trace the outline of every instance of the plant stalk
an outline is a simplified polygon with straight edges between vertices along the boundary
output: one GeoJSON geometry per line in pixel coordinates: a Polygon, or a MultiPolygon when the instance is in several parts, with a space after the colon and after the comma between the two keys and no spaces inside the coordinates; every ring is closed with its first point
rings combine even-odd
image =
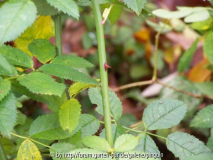
{"type": "Polygon", "coordinates": [[[6,154],[1,142],[0,140],[0,160],[7,160],[6,154]]]}
{"type": "Polygon", "coordinates": [[[91,0],[94,13],[95,21],[96,25],[97,39],[98,43],[99,61],[100,68],[101,82],[101,88],[103,100],[103,104],[104,118],[105,128],[106,138],[109,144],[113,147],[112,126],[111,121],[111,116],[109,98],[108,79],[108,75],[107,70],[105,70],[104,64],[107,63],[106,60],[106,52],[105,47],[104,32],[102,22],[102,18],[99,5],[98,2],[98,0],[91,0]]]}

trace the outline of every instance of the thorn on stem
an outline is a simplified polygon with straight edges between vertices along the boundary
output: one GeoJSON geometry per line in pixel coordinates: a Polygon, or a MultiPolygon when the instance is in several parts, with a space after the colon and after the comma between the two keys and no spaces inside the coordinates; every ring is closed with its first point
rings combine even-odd
{"type": "Polygon", "coordinates": [[[109,68],[111,68],[111,66],[107,65],[106,61],[104,64],[105,71],[109,68]]]}

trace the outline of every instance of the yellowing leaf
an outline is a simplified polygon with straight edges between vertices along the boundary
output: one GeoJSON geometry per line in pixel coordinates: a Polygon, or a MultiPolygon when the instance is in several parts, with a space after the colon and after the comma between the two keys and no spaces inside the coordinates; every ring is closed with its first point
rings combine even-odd
{"type": "Polygon", "coordinates": [[[34,143],[33,143],[28,139],[26,139],[21,145],[18,152],[17,159],[18,160],[42,160],[41,154],[40,153],[38,149],[34,143]]]}
{"type": "Polygon", "coordinates": [[[28,45],[35,39],[45,39],[50,40],[48,39],[54,35],[54,29],[52,21],[50,16],[39,16],[33,25],[26,30],[20,37],[15,40],[15,43],[16,47],[32,56],[32,55],[28,49],[28,45]]]}

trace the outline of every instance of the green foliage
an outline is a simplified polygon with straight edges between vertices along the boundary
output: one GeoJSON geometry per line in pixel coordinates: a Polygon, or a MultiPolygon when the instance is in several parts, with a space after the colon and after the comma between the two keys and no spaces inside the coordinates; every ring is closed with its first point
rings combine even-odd
{"type": "Polygon", "coordinates": [[[138,139],[132,135],[128,134],[124,134],[120,136],[116,139],[114,146],[116,152],[124,152],[133,150],[138,144],[138,139]]]}
{"type": "Polygon", "coordinates": [[[26,115],[25,115],[18,110],[17,109],[17,113],[16,124],[17,126],[17,124],[24,125],[26,120],[26,115]]]}
{"type": "Polygon", "coordinates": [[[47,40],[43,39],[37,39],[35,40],[31,43],[30,43],[28,47],[30,52],[42,63],[44,64],[52,59],[56,56],[56,50],[54,46],[47,40]]]}
{"type": "Polygon", "coordinates": [[[87,49],[91,48],[93,45],[93,40],[90,36],[89,33],[85,33],[83,36],[82,43],[84,48],[87,49]]]}
{"type": "Polygon", "coordinates": [[[194,83],[196,87],[197,88],[204,94],[209,96],[212,97],[213,97],[213,90],[212,92],[213,83],[211,82],[206,82],[202,83],[194,83]]]}
{"type": "Polygon", "coordinates": [[[62,11],[62,12],[67,14],[77,19],[79,18],[79,14],[78,7],[74,0],[68,0],[64,1],[58,0],[51,1],[53,0],[47,0],[48,3],[52,6],[56,8],[60,11],[62,11]]]}
{"type": "Polygon", "coordinates": [[[59,12],[56,8],[52,7],[49,3],[48,4],[46,0],[34,0],[34,2],[37,8],[38,14],[39,15],[48,16],[52,16],[58,14],[59,12]]]}
{"type": "Polygon", "coordinates": [[[182,102],[177,100],[173,100],[168,99],[164,100],[158,100],[153,102],[149,105],[147,107],[144,111],[143,116],[143,121],[146,128],[146,129],[151,130],[161,129],[170,128],[180,123],[180,122],[183,118],[185,115],[187,109],[185,104],[182,102]]]}
{"type": "Polygon", "coordinates": [[[5,42],[13,40],[16,38],[25,30],[31,25],[32,25],[36,18],[36,12],[37,14],[36,8],[33,2],[29,0],[10,0],[6,2],[3,5],[0,9],[0,20],[1,24],[0,29],[1,30],[0,35],[0,45],[1,45],[5,42]],[[11,10],[11,8],[13,8],[12,12],[7,12],[11,10]]]}
{"type": "Polygon", "coordinates": [[[3,79],[2,81],[0,78],[0,101],[8,94],[11,88],[11,84],[9,80],[3,79]]]}
{"type": "Polygon", "coordinates": [[[210,105],[206,107],[199,111],[197,115],[195,116],[191,122],[190,126],[193,127],[208,128],[212,128],[213,126],[213,116],[212,118],[213,112],[213,105],[210,105]]]}
{"type": "Polygon", "coordinates": [[[10,133],[12,130],[15,124],[17,115],[16,108],[16,101],[14,95],[10,93],[10,94],[7,95],[0,103],[0,131],[2,134],[8,136],[6,137],[10,137],[10,133]]]}
{"type": "Polygon", "coordinates": [[[16,75],[17,73],[17,72],[14,66],[13,66],[7,61],[5,57],[0,54],[0,75],[16,75]]]}
{"type": "Polygon", "coordinates": [[[193,136],[190,135],[186,133],[177,132],[170,134],[167,138],[167,147],[175,156],[181,158],[179,159],[183,159],[189,157],[193,155],[198,155],[204,153],[210,153],[210,149],[206,147],[203,143],[193,136]]]}
{"type": "Polygon", "coordinates": [[[212,44],[213,38],[213,32],[211,31],[209,32],[208,32],[207,36],[206,36],[204,44],[204,48],[203,48],[206,55],[211,64],[213,64],[213,48],[212,44]]]}
{"type": "Polygon", "coordinates": [[[128,7],[129,8],[135,12],[138,14],[136,15],[140,15],[141,12],[144,7],[144,5],[146,2],[146,0],[123,0],[123,1],[128,7]]]}
{"type": "Polygon", "coordinates": [[[43,73],[35,72],[33,72],[33,73],[19,77],[18,80],[20,83],[22,85],[29,89],[32,92],[38,94],[52,95],[56,95],[61,96],[63,93],[65,89],[65,85],[63,84],[58,83],[54,81],[51,77],[43,73]]]}
{"type": "Polygon", "coordinates": [[[207,142],[207,146],[213,153],[213,129],[211,129],[211,134],[207,142]]]}
{"type": "Polygon", "coordinates": [[[182,57],[180,59],[178,65],[178,71],[181,72],[182,72],[188,69],[192,60],[194,52],[196,51],[198,42],[199,42],[198,38],[196,41],[194,41],[190,48],[184,52],[182,57]]]}
{"type": "Polygon", "coordinates": [[[211,154],[201,154],[197,155],[194,155],[183,159],[186,160],[202,160],[200,159],[207,160],[212,160],[213,159],[213,155],[211,154]]]}
{"type": "MultiPolygon", "coordinates": [[[[116,94],[112,91],[109,91],[110,108],[112,117],[117,121],[120,118],[122,114],[122,105],[119,99],[116,94]]],[[[90,100],[92,103],[97,105],[98,107],[96,109],[97,112],[103,115],[103,108],[101,92],[100,88],[90,88],[88,92],[90,100]]]]}
{"type": "Polygon", "coordinates": [[[119,18],[121,14],[122,10],[120,6],[118,5],[113,5],[113,6],[108,17],[110,22],[112,23],[110,24],[115,24],[119,18]]]}
{"type": "Polygon", "coordinates": [[[81,112],[81,106],[77,100],[75,99],[70,99],[70,100],[66,102],[60,107],[59,116],[59,120],[61,125],[64,130],[69,130],[67,131],[71,132],[75,129],[78,124],[81,112]]]}
{"type": "Polygon", "coordinates": [[[16,146],[15,145],[10,139],[3,137],[2,138],[1,136],[0,141],[4,147],[6,154],[11,155],[13,154],[16,146]]]}

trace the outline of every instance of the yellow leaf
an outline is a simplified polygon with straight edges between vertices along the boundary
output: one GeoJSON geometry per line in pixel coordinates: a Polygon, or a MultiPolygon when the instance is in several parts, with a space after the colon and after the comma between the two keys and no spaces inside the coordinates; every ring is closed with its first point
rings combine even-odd
{"type": "Polygon", "coordinates": [[[45,39],[49,40],[50,37],[54,36],[54,26],[53,24],[50,16],[39,16],[32,26],[27,29],[20,37],[15,40],[15,43],[16,47],[32,56],[32,55],[28,49],[28,45],[35,39],[45,39]]]}
{"type": "Polygon", "coordinates": [[[40,153],[36,145],[28,139],[26,139],[21,145],[19,149],[18,154],[16,159],[19,160],[42,160],[41,154],[40,153]]]}

